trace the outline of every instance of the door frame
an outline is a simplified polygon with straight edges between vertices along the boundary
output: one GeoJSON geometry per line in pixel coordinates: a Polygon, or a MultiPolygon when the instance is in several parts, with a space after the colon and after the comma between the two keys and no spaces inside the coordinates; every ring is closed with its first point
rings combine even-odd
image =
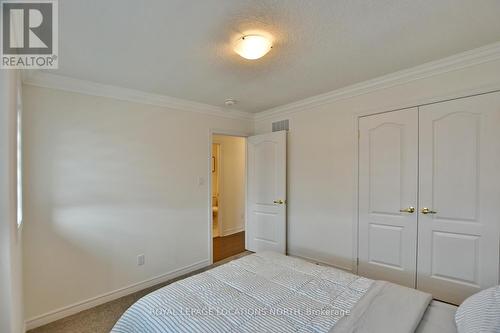
{"type": "MultiPolygon", "coordinates": [[[[213,140],[213,136],[212,139],[212,148],[211,155],[213,156],[214,151],[213,150],[214,146],[218,147],[218,160],[216,161],[212,161],[213,164],[214,162],[217,166],[217,176],[218,196],[219,204],[220,206],[221,189],[222,179],[221,181],[222,174],[221,169],[222,171],[222,144],[220,143],[214,143],[213,140]]],[[[221,220],[222,222],[221,216],[222,215],[218,214],[218,228],[217,226],[219,236],[221,236],[222,232],[222,225],[221,220]]],[[[210,179],[209,183],[211,187],[213,183],[213,179],[210,179]]],[[[212,200],[211,204],[213,207],[213,194],[212,196],[212,200]]],[[[212,214],[212,220],[213,218],[213,212],[212,214]]],[[[213,239],[213,235],[212,233],[212,237],[213,239]]],[[[212,173],[211,176],[212,178],[212,173]]],[[[212,230],[213,232],[213,227],[212,230]]]]}
{"type": "Polygon", "coordinates": [[[415,108],[419,108],[423,106],[439,103],[466,98],[492,93],[500,92],[500,88],[497,84],[490,87],[481,87],[439,96],[434,96],[396,105],[384,107],[379,107],[371,109],[366,109],[355,112],[353,116],[353,123],[355,139],[353,144],[355,153],[354,158],[354,163],[353,168],[355,177],[354,178],[353,216],[352,227],[353,232],[352,243],[352,251],[353,255],[351,265],[351,271],[356,274],[358,273],[359,249],[358,239],[359,227],[359,141],[359,122],[360,118],[373,115],[405,110],[415,108]]]}
{"type": "MultiPolygon", "coordinates": [[[[210,265],[214,264],[213,263],[213,236],[212,227],[213,223],[212,200],[212,153],[213,135],[221,135],[245,138],[245,171],[247,168],[247,138],[252,135],[249,132],[233,130],[227,130],[212,128],[210,128],[208,132],[208,139],[207,178],[208,190],[207,194],[208,200],[208,253],[209,257],[208,260],[210,265]]],[[[245,194],[245,202],[246,204],[247,198],[247,176],[245,176],[244,192],[245,194]]],[[[245,231],[247,228],[247,208],[245,204],[245,231]]],[[[245,245],[246,247],[247,234],[245,232],[245,245]]],[[[219,203],[220,206],[220,200],[219,203]]]]}

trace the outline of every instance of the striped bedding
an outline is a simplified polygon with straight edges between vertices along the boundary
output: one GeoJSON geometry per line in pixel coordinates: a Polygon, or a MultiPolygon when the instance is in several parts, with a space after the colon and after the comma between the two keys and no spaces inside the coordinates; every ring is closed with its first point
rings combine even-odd
{"type": "Polygon", "coordinates": [[[456,313],[455,318],[457,324],[458,332],[462,333],[485,332],[500,332],[500,285],[498,285],[472,295],[461,304],[456,313]]]}
{"type": "Polygon", "coordinates": [[[318,333],[329,332],[341,318],[349,314],[351,310],[371,286],[373,281],[334,268],[316,265],[303,260],[286,256],[272,252],[264,252],[250,255],[169,285],[144,297],[128,309],[112,329],[113,333],[152,332],[289,332],[318,333]]]}

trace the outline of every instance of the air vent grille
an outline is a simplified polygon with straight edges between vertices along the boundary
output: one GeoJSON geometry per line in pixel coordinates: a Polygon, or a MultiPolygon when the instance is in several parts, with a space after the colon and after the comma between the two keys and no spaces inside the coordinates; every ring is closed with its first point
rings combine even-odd
{"type": "Polygon", "coordinates": [[[287,119],[285,120],[283,120],[275,122],[272,123],[272,132],[282,131],[284,130],[288,131],[289,129],[289,120],[287,119]]]}

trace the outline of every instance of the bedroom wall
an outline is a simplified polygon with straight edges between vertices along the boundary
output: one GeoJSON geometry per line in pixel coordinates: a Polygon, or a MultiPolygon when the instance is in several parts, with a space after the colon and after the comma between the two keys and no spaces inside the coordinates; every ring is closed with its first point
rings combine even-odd
{"type": "Polygon", "coordinates": [[[436,75],[353,97],[312,107],[305,106],[294,109],[285,115],[266,116],[262,114],[258,116],[255,126],[256,133],[270,132],[272,121],[290,119],[290,131],[288,136],[288,250],[290,254],[311,258],[347,269],[351,269],[354,258],[353,245],[356,205],[355,186],[356,182],[355,161],[355,147],[357,140],[355,121],[356,114],[369,110],[380,112],[393,109],[397,106],[411,106],[432,98],[464,92],[471,89],[488,90],[490,86],[500,87],[500,61],[492,61],[464,69],[436,75]]]}
{"type": "Polygon", "coordinates": [[[239,120],[136,103],[26,85],[24,91],[25,204],[24,253],[26,316],[30,325],[37,324],[71,313],[73,306],[88,300],[100,302],[108,299],[110,293],[129,287],[142,289],[144,284],[138,287],[138,283],[148,281],[153,284],[180,272],[209,264],[209,226],[208,222],[209,128],[251,133],[253,125],[250,120],[239,120]],[[140,253],[145,255],[145,266],[137,266],[137,257],[140,253]]]}
{"type": "Polygon", "coordinates": [[[221,168],[220,191],[219,223],[222,223],[221,235],[224,236],[230,235],[244,230],[245,220],[245,211],[246,189],[245,185],[246,179],[246,138],[220,135],[213,135],[213,143],[219,143],[221,148],[221,168]]]}
{"type": "Polygon", "coordinates": [[[16,178],[17,160],[16,128],[17,114],[17,97],[19,85],[18,71],[10,70],[1,70],[0,75],[0,194],[0,314],[0,332],[24,333],[24,325],[22,281],[22,241],[21,232],[17,224],[17,182],[16,178]]]}

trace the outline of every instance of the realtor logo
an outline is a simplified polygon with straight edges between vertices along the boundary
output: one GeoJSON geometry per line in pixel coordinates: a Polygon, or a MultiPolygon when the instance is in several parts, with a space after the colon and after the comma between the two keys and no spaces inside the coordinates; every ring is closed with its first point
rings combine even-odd
{"type": "Polygon", "coordinates": [[[57,0],[0,0],[1,8],[1,63],[0,68],[21,69],[56,69],[58,66],[58,15],[57,0]]]}

